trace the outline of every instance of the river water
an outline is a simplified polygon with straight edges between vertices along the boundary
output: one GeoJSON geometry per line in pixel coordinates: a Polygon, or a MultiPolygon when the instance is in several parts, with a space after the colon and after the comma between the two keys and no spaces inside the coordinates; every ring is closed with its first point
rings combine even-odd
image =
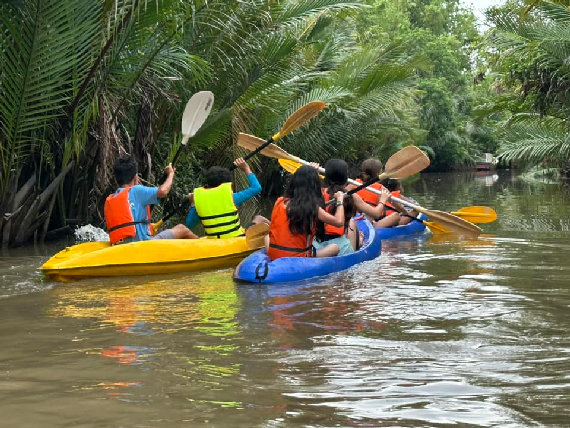
{"type": "Polygon", "coordinates": [[[485,234],[477,240],[442,240],[432,236],[384,243],[381,257],[339,274],[293,285],[255,285],[233,284],[231,270],[166,276],[99,279],[60,283],[44,281],[36,269],[64,244],[4,251],[0,259],[0,426],[17,427],[87,426],[91,427],[250,426],[278,427],[293,426],[567,426],[570,422],[570,266],[570,191],[558,184],[528,183],[508,171],[491,174],[427,174],[405,186],[405,193],[416,198],[426,208],[450,211],[468,205],[490,205],[500,215],[496,223],[482,225],[485,234]]]}

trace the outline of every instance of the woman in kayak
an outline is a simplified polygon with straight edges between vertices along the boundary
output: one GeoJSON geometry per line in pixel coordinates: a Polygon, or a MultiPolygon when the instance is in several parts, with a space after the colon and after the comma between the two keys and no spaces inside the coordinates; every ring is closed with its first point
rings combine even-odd
{"type": "MultiPolygon", "coordinates": [[[[377,205],[373,206],[365,201],[358,192],[344,199],[344,221],[342,227],[336,227],[329,225],[325,225],[324,234],[318,235],[314,245],[318,249],[322,244],[335,243],[340,247],[339,255],[349,254],[358,249],[361,245],[361,238],[353,218],[357,211],[367,214],[373,217],[379,216],[391,194],[384,188],[381,195],[372,194],[378,199],[377,205]]],[[[340,191],[346,191],[348,175],[348,165],[344,160],[338,159],[330,159],[325,166],[325,183],[327,187],[322,190],[325,201],[328,201],[335,192],[340,191]]],[[[335,214],[335,206],[327,206],[328,213],[335,214]]]]}
{"type": "Polygon", "coordinates": [[[301,166],[291,177],[283,196],[277,199],[272,212],[269,233],[269,246],[267,253],[271,260],[283,257],[325,257],[334,256],[339,253],[339,247],[335,244],[326,245],[317,250],[313,246],[313,240],[318,228],[322,228],[322,223],[331,224],[341,228],[344,224],[344,209],[343,204],[344,194],[341,190],[332,195],[336,201],[336,212],[334,216],[325,211],[323,196],[321,192],[321,184],[316,169],[311,166],[301,166]]]}

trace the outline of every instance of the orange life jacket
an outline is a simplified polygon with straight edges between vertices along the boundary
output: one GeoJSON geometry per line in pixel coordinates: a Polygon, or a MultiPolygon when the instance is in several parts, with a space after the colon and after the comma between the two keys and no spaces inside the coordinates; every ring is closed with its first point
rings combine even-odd
{"type": "Polygon", "coordinates": [[[134,221],[130,207],[128,196],[129,195],[130,186],[124,188],[117,193],[109,195],[106,199],[104,207],[104,214],[107,230],[109,234],[111,246],[112,245],[126,238],[132,238],[136,236],[136,224],[149,224],[149,235],[154,234],[150,225],[150,207],[147,205],[147,219],[142,221],[134,221]]]}
{"type": "MultiPolygon", "coordinates": [[[[338,227],[324,222],[324,226],[325,234],[327,239],[331,239],[337,236],[341,236],[345,234],[345,225],[338,227]]],[[[322,193],[326,204],[331,198],[326,188],[322,188],[322,193]]],[[[330,206],[326,208],[328,213],[332,215],[332,213],[328,210],[332,208],[330,206]]]]}
{"type": "Polygon", "coordinates": [[[272,260],[283,257],[311,257],[313,249],[312,243],[315,233],[314,227],[311,235],[299,234],[293,234],[289,227],[289,219],[286,211],[287,207],[286,202],[288,199],[281,197],[276,200],[272,213],[269,232],[269,237],[270,243],[267,252],[268,256],[272,260]]]}
{"type": "MultiPolygon", "coordinates": [[[[392,204],[388,201],[386,204],[385,213],[384,215],[386,216],[391,214],[395,212],[398,212],[392,204]]],[[[401,190],[391,191],[391,195],[397,197],[397,198],[401,198],[401,190]]]]}
{"type": "MultiPolygon", "coordinates": [[[[373,206],[377,206],[378,202],[379,195],[370,191],[365,188],[357,192],[356,193],[368,204],[373,206]]],[[[382,184],[376,182],[367,187],[375,189],[379,191],[383,188],[382,184]]],[[[363,181],[360,179],[355,180],[362,185],[363,181]]]]}

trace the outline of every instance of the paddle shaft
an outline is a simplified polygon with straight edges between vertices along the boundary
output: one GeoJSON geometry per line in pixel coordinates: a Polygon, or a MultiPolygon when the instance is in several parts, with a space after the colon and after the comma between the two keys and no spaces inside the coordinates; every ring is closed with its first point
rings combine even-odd
{"type": "MultiPolygon", "coordinates": [[[[246,161],[250,159],[255,155],[260,152],[274,142],[274,136],[268,140],[253,151],[244,156],[244,161],[246,161]]],[[[232,171],[236,168],[236,164],[232,164],[228,170],[232,171]]]]}

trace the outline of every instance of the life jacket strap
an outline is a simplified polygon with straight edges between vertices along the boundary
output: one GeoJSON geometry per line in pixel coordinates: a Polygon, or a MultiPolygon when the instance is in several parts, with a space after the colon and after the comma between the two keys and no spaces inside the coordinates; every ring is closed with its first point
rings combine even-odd
{"type": "MultiPolygon", "coordinates": [[[[219,238],[223,235],[231,233],[240,229],[241,226],[238,224],[237,226],[228,230],[223,231],[215,233],[208,233],[205,229],[205,234],[208,236],[215,236],[219,238]]],[[[220,225],[215,225],[217,226],[213,226],[213,227],[217,227],[220,225]]]]}
{"type": "Polygon", "coordinates": [[[236,209],[236,211],[209,216],[198,216],[200,220],[206,220],[218,218],[222,217],[229,216],[237,215],[238,211],[236,209]]]}
{"type": "Polygon", "coordinates": [[[129,222],[117,225],[107,230],[108,233],[112,232],[121,228],[132,226],[138,224],[149,224],[152,222],[149,220],[144,220],[142,221],[137,221],[129,222]]]}
{"type": "MultiPolygon", "coordinates": [[[[203,225],[203,228],[206,229],[210,228],[210,229],[219,227],[224,226],[232,225],[238,223],[238,220],[236,219],[231,221],[222,223],[218,223],[211,225],[203,225]]],[[[235,229],[230,230],[233,231],[237,229],[235,229]]],[[[239,226],[238,227],[239,229],[239,226]]]]}
{"type": "Polygon", "coordinates": [[[312,250],[313,246],[311,245],[306,248],[302,249],[283,246],[271,243],[268,245],[271,247],[279,250],[292,252],[297,253],[302,253],[307,252],[310,250],[312,250]]]}

